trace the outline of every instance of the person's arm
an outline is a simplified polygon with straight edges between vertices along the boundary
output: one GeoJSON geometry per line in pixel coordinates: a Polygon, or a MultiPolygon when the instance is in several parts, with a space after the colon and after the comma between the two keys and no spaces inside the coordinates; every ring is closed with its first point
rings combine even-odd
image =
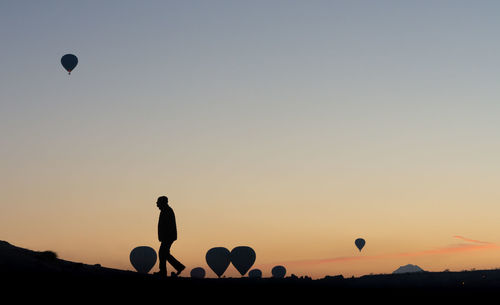
{"type": "Polygon", "coordinates": [[[172,223],[172,227],[176,230],[176,219],[174,211],[172,209],[172,215],[171,219],[172,223]]]}
{"type": "Polygon", "coordinates": [[[166,233],[168,236],[167,238],[170,240],[175,240],[177,239],[177,235],[176,222],[175,215],[173,209],[170,208],[168,212],[168,224],[166,224],[167,228],[166,229],[166,233]]]}
{"type": "Polygon", "coordinates": [[[158,223],[158,239],[161,243],[162,242],[164,238],[163,234],[164,230],[164,226],[162,217],[162,213],[160,213],[160,215],[158,223]]]}

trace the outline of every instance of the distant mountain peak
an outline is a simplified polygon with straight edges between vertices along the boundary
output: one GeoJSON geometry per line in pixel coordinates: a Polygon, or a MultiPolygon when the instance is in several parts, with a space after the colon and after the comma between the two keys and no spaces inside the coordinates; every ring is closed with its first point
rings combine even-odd
{"type": "Polygon", "coordinates": [[[402,266],[397,269],[392,273],[395,274],[400,274],[409,273],[424,272],[424,270],[420,268],[420,267],[416,265],[408,264],[409,265],[402,266]]]}

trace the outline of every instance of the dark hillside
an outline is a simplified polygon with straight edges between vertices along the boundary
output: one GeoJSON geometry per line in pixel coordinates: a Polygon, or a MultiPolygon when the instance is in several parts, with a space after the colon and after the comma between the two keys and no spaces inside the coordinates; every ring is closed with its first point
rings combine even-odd
{"type": "Polygon", "coordinates": [[[437,301],[458,302],[496,298],[500,289],[500,270],[486,270],[462,272],[427,272],[411,274],[370,275],[357,278],[329,277],[318,280],[297,278],[271,279],[228,278],[224,279],[159,278],[153,275],[145,275],[134,272],[119,270],[58,259],[53,252],[37,252],[13,246],[6,242],[0,241],[0,272],[5,292],[21,299],[34,298],[38,300],[102,300],[129,301],[133,299],[155,300],[161,295],[170,300],[175,296],[188,300],[231,302],[238,300],[289,302],[319,302],[328,298],[332,304],[343,299],[348,299],[355,303],[359,301],[382,301],[388,303],[425,303],[437,301]]]}

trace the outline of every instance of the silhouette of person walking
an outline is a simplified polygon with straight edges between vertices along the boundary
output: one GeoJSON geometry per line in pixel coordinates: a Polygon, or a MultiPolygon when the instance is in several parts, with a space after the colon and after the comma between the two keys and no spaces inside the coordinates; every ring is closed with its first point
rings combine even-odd
{"type": "Polygon", "coordinates": [[[157,207],[161,210],[158,225],[158,238],[161,243],[159,251],[159,266],[160,270],[158,274],[161,276],[167,276],[166,262],[168,261],[176,270],[176,273],[172,272],[172,276],[178,276],[186,267],[170,254],[170,249],[174,241],[177,240],[177,233],[175,215],[173,209],[168,204],[168,198],[165,196],[160,196],[157,201],[157,207]]]}

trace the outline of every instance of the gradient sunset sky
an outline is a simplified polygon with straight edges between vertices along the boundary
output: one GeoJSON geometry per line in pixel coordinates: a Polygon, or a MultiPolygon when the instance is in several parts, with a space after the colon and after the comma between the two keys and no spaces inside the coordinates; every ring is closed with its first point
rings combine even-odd
{"type": "MultiPolygon", "coordinates": [[[[172,248],[173,254],[187,266],[187,273],[198,265],[208,270],[204,254],[212,247],[252,246],[257,254],[256,265],[268,277],[272,266],[282,264],[292,273],[317,277],[339,274],[346,276],[391,272],[408,262],[430,271],[500,268],[500,39],[500,1],[279,1],[0,1],[0,239],[33,250],[54,250],[62,259],[132,270],[128,256],[134,246],[147,245],[158,250],[156,197],[167,194],[177,217],[179,239],[172,248]],[[61,67],[59,58],[68,52],[77,55],[80,63],[70,77],[61,67]],[[353,242],[358,237],[366,238],[366,246],[360,254],[353,242]]],[[[231,265],[225,275],[238,276],[231,265]]]]}

